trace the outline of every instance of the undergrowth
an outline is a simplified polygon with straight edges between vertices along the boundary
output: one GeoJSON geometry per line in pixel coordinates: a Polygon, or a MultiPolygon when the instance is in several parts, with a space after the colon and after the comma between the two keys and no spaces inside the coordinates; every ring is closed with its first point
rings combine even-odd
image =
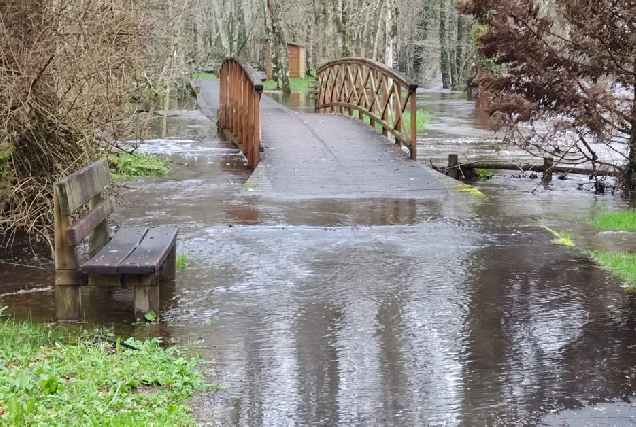
{"type": "Polygon", "coordinates": [[[117,340],[112,344],[99,340],[86,332],[79,332],[59,326],[41,325],[6,317],[0,319],[0,426],[196,426],[186,401],[196,390],[205,388],[197,368],[198,361],[175,347],[162,348],[157,338],[141,342],[131,338],[123,342],[117,340]],[[126,348],[124,344],[137,348],[126,348]]]}

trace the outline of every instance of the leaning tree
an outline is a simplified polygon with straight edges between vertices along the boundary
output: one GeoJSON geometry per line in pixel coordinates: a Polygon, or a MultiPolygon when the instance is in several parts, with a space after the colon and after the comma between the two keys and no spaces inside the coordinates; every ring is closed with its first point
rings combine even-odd
{"type": "Polygon", "coordinates": [[[467,0],[459,6],[464,13],[472,14],[479,24],[474,28],[483,66],[480,81],[489,96],[489,111],[499,119],[495,121],[507,140],[533,153],[554,155],[556,161],[564,159],[591,163],[595,169],[606,166],[618,168],[628,190],[636,190],[636,102],[634,94],[636,87],[636,2],[632,0],[555,0],[550,2],[539,0],[467,0]]]}

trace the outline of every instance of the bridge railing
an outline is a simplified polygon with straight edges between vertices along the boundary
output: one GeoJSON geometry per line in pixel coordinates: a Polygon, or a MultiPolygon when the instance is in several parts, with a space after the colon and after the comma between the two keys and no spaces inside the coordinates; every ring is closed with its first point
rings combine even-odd
{"type": "Polygon", "coordinates": [[[254,168],[259,162],[261,135],[260,112],[260,100],[263,89],[262,82],[253,69],[247,62],[239,58],[230,57],[225,59],[222,63],[219,74],[220,82],[220,106],[218,114],[218,126],[224,137],[234,142],[241,150],[248,160],[248,166],[254,168]]]}
{"type": "Polygon", "coordinates": [[[368,122],[373,128],[377,125],[385,136],[392,135],[396,143],[408,147],[412,159],[416,161],[417,153],[416,145],[417,123],[416,92],[417,84],[406,76],[380,63],[362,58],[341,58],[327,63],[318,69],[317,74],[319,85],[318,100],[315,108],[320,112],[345,114],[356,116],[361,120],[368,118],[368,122]]]}

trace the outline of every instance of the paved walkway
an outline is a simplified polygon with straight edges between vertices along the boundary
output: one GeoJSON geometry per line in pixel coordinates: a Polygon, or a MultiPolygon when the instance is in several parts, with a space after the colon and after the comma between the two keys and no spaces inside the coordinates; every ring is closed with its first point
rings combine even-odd
{"type": "MultiPolygon", "coordinates": [[[[349,117],[325,114],[305,114],[292,111],[263,95],[261,102],[262,144],[265,150],[261,155],[261,161],[244,187],[244,191],[253,195],[290,199],[313,198],[370,198],[419,199],[438,198],[446,194],[457,183],[431,169],[410,160],[404,151],[367,125],[349,117]]],[[[218,80],[199,80],[199,98],[202,102],[201,111],[213,120],[218,103],[218,80]]]]}

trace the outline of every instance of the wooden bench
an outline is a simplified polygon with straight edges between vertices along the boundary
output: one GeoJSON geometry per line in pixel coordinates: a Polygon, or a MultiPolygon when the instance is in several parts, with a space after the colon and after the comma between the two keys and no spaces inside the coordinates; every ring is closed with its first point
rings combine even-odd
{"type": "Polygon", "coordinates": [[[55,269],[57,315],[60,320],[78,320],[81,314],[80,287],[84,285],[103,286],[134,287],[134,310],[136,318],[140,318],[150,310],[157,312],[159,308],[159,281],[174,280],[176,268],[176,246],[177,228],[167,227],[135,227],[121,228],[111,239],[108,224],[108,216],[114,211],[115,203],[112,197],[105,198],[102,191],[111,183],[107,160],[103,159],[86,166],[54,184],[55,269]],[[88,254],[80,255],[78,245],[88,236],[88,254]]]}

